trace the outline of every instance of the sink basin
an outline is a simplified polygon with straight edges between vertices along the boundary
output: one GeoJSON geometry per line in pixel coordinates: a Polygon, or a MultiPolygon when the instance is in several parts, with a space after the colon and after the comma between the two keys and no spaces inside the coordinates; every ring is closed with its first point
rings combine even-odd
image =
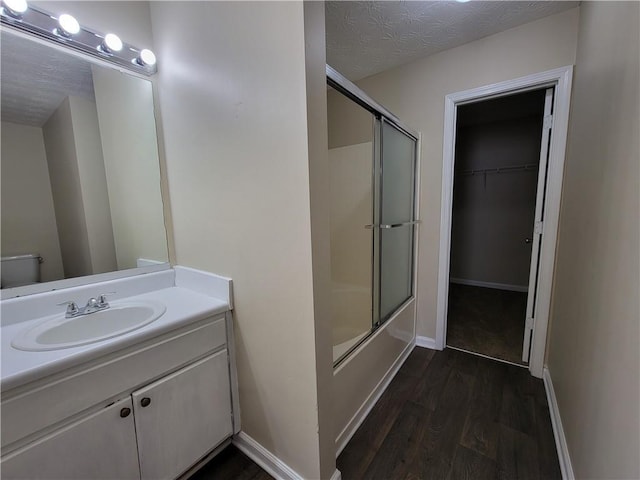
{"type": "Polygon", "coordinates": [[[80,346],[101,341],[128,333],[147,325],[158,319],[166,310],[166,306],[158,302],[150,301],[131,301],[113,305],[104,310],[72,318],[66,318],[61,314],[51,317],[35,326],[13,339],[12,346],[17,349],[31,351],[40,351],[55,350],[80,346]]]}

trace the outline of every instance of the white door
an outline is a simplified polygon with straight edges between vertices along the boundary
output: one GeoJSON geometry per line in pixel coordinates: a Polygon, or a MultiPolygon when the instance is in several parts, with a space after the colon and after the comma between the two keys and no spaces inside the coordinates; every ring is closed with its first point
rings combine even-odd
{"type": "Polygon", "coordinates": [[[186,367],[132,394],[134,408],[141,476],[145,480],[173,479],[177,477],[213,449],[222,441],[232,435],[231,404],[227,350],[223,350],[186,367]]]}
{"type": "Polygon", "coordinates": [[[529,362],[531,344],[536,312],[536,300],[538,285],[538,275],[540,252],[544,228],[543,220],[547,174],[549,158],[549,149],[553,120],[552,111],[554,92],[554,88],[548,88],[545,93],[545,100],[543,125],[537,186],[537,192],[532,243],[532,248],[526,312],[526,316],[522,357],[523,362],[529,362]]]}
{"type": "Polygon", "coordinates": [[[3,480],[18,479],[62,479],[66,480],[107,479],[140,479],[131,397],[128,397],[62,428],[23,448],[4,457],[1,466],[1,475],[3,480]]]}

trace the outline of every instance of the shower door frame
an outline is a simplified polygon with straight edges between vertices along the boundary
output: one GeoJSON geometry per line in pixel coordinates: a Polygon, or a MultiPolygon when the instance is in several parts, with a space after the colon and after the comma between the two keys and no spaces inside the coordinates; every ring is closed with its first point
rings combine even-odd
{"type": "MultiPolygon", "coordinates": [[[[410,303],[416,300],[417,280],[417,268],[419,229],[420,161],[420,134],[406,125],[396,116],[383,106],[374,100],[358,87],[330,66],[326,64],[326,72],[327,84],[369,112],[374,116],[373,142],[374,148],[372,175],[373,211],[373,225],[367,226],[373,229],[372,250],[372,308],[371,329],[363,338],[334,362],[334,369],[345,360],[361,345],[410,303]],[[384,318],[380,318],[380,293],[381,237],[380,228],[376,228],[375,222],[379,223],[382,206],[381,190],[382,140],[382,122],[389,124],[415,141],[412,217],[413,232],[411,250],[411,295],[384,318]]],[[[412,343],[415,343],[415,319],[412,343]]]]}

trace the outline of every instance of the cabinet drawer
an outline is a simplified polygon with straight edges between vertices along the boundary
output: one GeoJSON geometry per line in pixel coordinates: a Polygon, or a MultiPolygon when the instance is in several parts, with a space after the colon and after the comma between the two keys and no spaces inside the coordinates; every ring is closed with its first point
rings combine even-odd
{"type": "Polygon", "coordinates": [[[128,394],[136,388],[191,361],[223,346],[227,341],[224,315],[213,319],[208,323],[200,323],[118,352],[92,362],[85,368],[18,395],[11,395],[11,392],[2,392],[5,398],[2,402],[2,443],[3,447],[98,404],[121,394],[128,394]]]}

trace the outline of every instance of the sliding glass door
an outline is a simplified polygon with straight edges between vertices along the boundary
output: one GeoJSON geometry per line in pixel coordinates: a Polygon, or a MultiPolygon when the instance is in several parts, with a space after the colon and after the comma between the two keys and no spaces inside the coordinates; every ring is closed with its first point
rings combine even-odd
{"type": "Polygon", "coordinates": [[[379,218],[377,232],[378,238],[375,244],[379,245],[377,257],[379,274],[377,281],[379,305],[373,310],[379,313],[375,323],[379,325],[389,318],[395,311],[413,295],[413,274],[414,230],[416,222],[415,211],[416,139],[382,118],[380,122],[380,148],[377,160],[379,176],[378,201],[379,207],[377,211],[379,218]]]}
{"type": "Polygon", "coordinates": [[[416,156],[417,134],[413,134],[394,116],[345,79],[336,76],[340,82],[329,80],[327,98],[330,187],[329,205],[330,212],[331,294],[332,328],[334,365],[338,364],[360,345],[373,332],[396,313],[401,306],[414,296],[414,253],[416,214],[416,156]]]}

